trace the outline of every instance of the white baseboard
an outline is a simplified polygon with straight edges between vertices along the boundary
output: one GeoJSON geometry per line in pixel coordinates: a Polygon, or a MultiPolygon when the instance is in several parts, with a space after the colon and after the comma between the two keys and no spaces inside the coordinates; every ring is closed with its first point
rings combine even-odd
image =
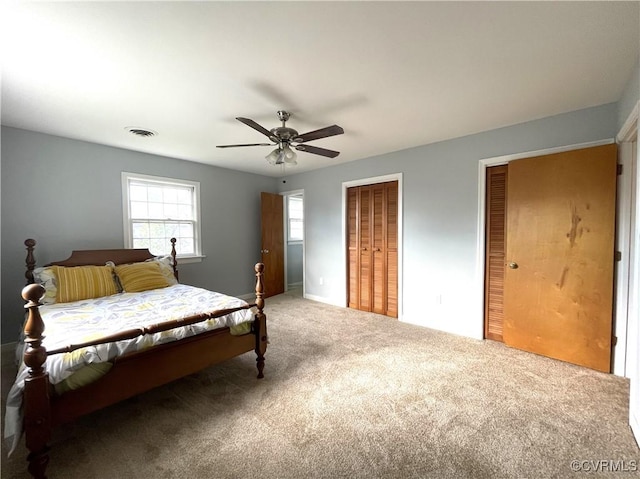
{"type": "Polygon", "coordinates": [[[308,299],[319,302],[336,306],[341,307],[346,307],[346,304],[332,300],[328,298],[320,296],[309,294],[308,293],[304,295],[304,299],[308,299]]]}

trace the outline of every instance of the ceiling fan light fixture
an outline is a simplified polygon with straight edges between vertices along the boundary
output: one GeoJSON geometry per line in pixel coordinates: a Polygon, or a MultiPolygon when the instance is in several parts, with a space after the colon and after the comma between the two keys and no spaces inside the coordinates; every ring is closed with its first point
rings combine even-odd
{"type": "Polygon", "coordinates": [[[283,147],[283,151],[285,155],[285,157],[284,161],[288,164],[293,165],[297,165],[297,155],[295,151],[291,149],[289,145],[286,143],[283,147]]]}
{"type": "Polygon", "coordinates": [[[278,162],[279,152],[280,154],[280,148],[275,148],[272,152],[268,154],[265,158],[269,164],[274,165],[280,164],[278,162]]]}
{"type": "Polygon", "coordinates": [[[297,164],[297,162],[296,157],[294,157],[288,158],[286,156],[284,162],[288,165],[292,166],[296,166],[297,164]]]}

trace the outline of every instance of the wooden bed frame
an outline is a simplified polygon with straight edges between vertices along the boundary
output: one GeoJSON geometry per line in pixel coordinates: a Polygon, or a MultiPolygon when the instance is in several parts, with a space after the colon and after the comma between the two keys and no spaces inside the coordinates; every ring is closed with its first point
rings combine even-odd
{"type": "MultiPolygon", "coordinates": [[[[263,263],[255,264],[256,286],[256,303],[241,307],[222,310],[121,332],[97,341],[68,346],[47,352],[42,343],[45,326],[38,308],[45,289],[34,281],[35,258],[33,253],[36,242],[32,238],[24,241],[27,248],[26,273],[28,284],[22,291],[28,315],[24,330],[26,347],[23,360],[28,368],[28,377],[25,381],[23,406],[24,416],[24,429],[30,473],[35,479],[47,478],[45,473],[49,458],[47,444],[55,427],[97,410],[226,360],[253,350],[257,356],[258,378],[262,378],[267,341],[266,317],[264,313],[263,263]],[[230,335],[229,328],[218,329],[117,358],[109,372],[96,381],[82,388],[57,396],[50,385],[44,365],[48,355],[73,351],[80,348],[103,343],[133,338],[199,322],[253,307],[257,308],[250,334],[239,336],[230,335]]],[[[47,265],[75,266],[88,265],[104,265],[107,260],[119,264],[143,261],[155,257],[146,249],[74,250],[68,259],[47,265]]],[[[174,274],[177,278],[175,238],[171,238],[174,274]]]]}

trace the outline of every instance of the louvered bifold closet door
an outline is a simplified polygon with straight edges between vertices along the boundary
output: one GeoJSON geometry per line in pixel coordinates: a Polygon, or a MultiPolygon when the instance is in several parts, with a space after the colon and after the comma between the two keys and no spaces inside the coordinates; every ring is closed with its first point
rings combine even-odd
{"type": "Polygon", "coordinates": [[[386,254],[387,294],[386,315],[397,318],[398,316],[398,181],[385,183],[386,215],[386,254]]]}
{"type": "Polygon", "coordinates": [[[347,193],[347,233],[348,255],[348,289],[349,293],[348,300],[348,307],[358,309],[360,304],[359,299],[359,281],[360,259],[360,253],[358,227],[358,198],[359,190],[356,188],[348,188],[347,193]]]}
{"type": "Polygon", "coordinates": [[[486,229],[485,285],[485,338],[503,342],[504,300],[505,259],[506,245],[506,209],[507,165],[487,168],[486,229]]]}
{"type": "Polygon", "coordinates": [[[370,311],[394,317],[398,315],[398,182],[385,183],[349,188],[347,192],[348,293],[348,305],[353,308],[365,311],[370,311]]]}
{"type": "Polygon", "coordinates": [[[372,220],[372,249],[371,253],[372,263],[372,311],[381,314],[386,314],[386,300],[387,296],[386,267],[386,212],[385,191],[384,184],[378,184],[371,187],[372,207],[372,212],[371,216],[372,220]]]}
{"type": "Polygon", "coordinates": [[[358,224],[360,255],[358,295],[359,299],[358,309],[365,311],[372,311],[372,268],[371,245],[371,213],[371,202],[372,192],[370,187],[360,187],[358,194],[359,203],[358,214],[358,224]]]}

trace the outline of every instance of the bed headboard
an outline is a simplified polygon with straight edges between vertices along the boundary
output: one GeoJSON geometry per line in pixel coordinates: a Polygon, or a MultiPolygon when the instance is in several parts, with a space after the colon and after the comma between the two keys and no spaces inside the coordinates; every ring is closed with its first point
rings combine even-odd
{"type": "MultiPolygon", "coordinates": [[[[147,249],[101,249],[97,250],[73,250],[70,257],[64,260],[51,262],[44,266],[51,266],[55,265],[68,267],[92,265],[102,265],[111,260],[115,265],[139,262],[156,257],[147,249]]],[[[33,272],[36,264],[34,253],[36,242],[34,239],[27,239],[24,243],[27,248],[26,271],[27,285],[34,282],[33,272]]],[[[177,280],[178,275],[175,244],[177,239],[171,237],[171,255],[173,259],[173,271],[177,280]]]]}

